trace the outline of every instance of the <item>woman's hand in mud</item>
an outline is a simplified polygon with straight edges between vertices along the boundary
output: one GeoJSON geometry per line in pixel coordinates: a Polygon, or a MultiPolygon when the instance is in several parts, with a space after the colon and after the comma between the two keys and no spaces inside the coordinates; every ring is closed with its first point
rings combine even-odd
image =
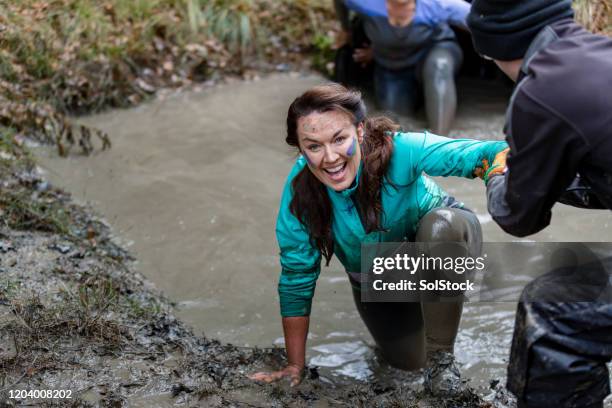
{"type": "Polygon", "coordinates": [[[291,382],[290,384],[292,387],[298,385],[302,379],[303,369],[295,365],[288,365],[283,369],[279,371],[269,372],[260,372],[249,375],[249,378],[256,381],[261,381],[266,383],[270,383],[275,382],[284,378],[289,378],[291,382]]]}

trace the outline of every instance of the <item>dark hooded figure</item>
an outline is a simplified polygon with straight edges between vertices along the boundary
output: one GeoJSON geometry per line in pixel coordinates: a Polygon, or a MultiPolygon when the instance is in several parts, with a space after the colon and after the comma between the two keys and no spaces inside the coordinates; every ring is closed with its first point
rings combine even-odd
{"type": "MultiPolygon", "coordinates": [[[[488,209],[494,220],[508,233],[522,237],[538,232],[550,224],[552,207],[558,202],[586,208],[612,209],[612,39],[590,33],[574,22],[571,0],[474,0],[468,20],[476,52],[492,60],[516,83],[507,113],[505,133],[511,151],[499,155],[486,173],[488,209]]],[[[507,385],[517,396],[521,407],[602,407],[604,398],[609,392],[609,381],[606,363],[612,356],[612,306],[607,292],[597,299],[575,301],[557,297],[555,302],[533,295],[539,293],[533,285],[526,289],[518,310],[507,385]]],[[[611,262],[605,262],[604,288],[609,288],[611,262]]],[[[580,266],[570,272],[587,277],[589,271],[580,266]]],[[[540,290],[551,286],[539,285],[540,290]]]]}

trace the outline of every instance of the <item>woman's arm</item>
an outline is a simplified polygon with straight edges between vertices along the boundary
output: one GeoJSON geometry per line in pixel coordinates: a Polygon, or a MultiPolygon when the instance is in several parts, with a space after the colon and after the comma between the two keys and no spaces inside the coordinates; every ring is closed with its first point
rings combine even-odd
{"type": "Polygon", "coordinates": [[[468,139],[453,139],[440,136],[427,132],[421,133],[399,133],[395,135],[395,158],[392,162],[393,166],[404,166],[408,163],[413,177],[417,177],[423,172],[431,176],[455,176],[473,178],[477,175],[477,170],[483,167],[483,160],[487,160],[488,164],[492,164],[497,154],[508,147],[506,141],[480,141],[468,139]]]}
{"type": "Polygon", "coordinates": [[[263,372],[253,374],[250,378],[261,381],[270,382],[286,377],[291,378],[292,385],[299,384],[305,363],[305,351],[311,306],[316,284],[320,271],[321,254],[319,250],[312,246],[309,235],[304,227],[290,211],[290,203],[293,196],[291,184],[293,178],[305,165],[305,159],[300,159],[287,179],[281,201],[276,228],[276,235],[280,250],[280,261],[282,269],[278,284],[278,289],[288,363],[283,369],[271,373],[263,372]]]}
{"type": "Polygon", "coordinates": [[[287,271],[284,266],[279,283],[279,295],[286,352],[288,361],[286,366],[280,370],[272,372],[258,372],[249,377],[254,380],[270,383],[286,377],[290,378],[292,386],[299,384],[305,364],[306,341],[309,327],[309,317],[312,297],[314,293],[314,286],[319,273],[318,269],[313,273],[301,274],[287,271]]]}
{"type": "Polygon", "coordinates": [[[288,365],[299,368],[301,371],[305,365],[305,351],[307,336],[309,328],[309,316],[301,316],[299,317],[284,317],[282,320],[284,335],[288,361],[288,365]]]}
{"type": "Polygon", "coordinates": [[[288,364],[282,370],[271,372],[259,372],[249,376],[251,379],[268,383],[276,381],[286,377],[290,378],[292,386],[298,385],[301,381],[305,365],[305,358],[306,342],[309,326],[309,316],[302,316],[300,317],[284,317],[282,320],[288,364]]]}

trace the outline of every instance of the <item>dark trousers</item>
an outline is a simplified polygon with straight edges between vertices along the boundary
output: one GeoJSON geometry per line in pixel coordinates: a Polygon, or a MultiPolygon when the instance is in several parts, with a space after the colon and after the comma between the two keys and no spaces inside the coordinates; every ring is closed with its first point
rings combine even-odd
{"type": "MultiPolygon", "coordinates": [[[[376,343],[382,355],[388,363],[395,367],[403,369],[416,369],[424,366],[427,352],[440,350],[452,352],[461,317],[463,294],[457,294],[457,301],[443,302],[361,302],[361,291],[354,287],[353,292],[355,303],[361,317],[376,343]]],[[[421,220],[415,240],[417,242],[464,242],[469,256],[478,256],[482,246],[482,232],[478,219],[472,212],[456,208],[436,208],[425,215],[421,220]]]]}
{"type": "Polygon", "coordinates": [[[380,109],[393,112],[402,115],[411,115],[415,113],[419,104],[421,94],[419,81],[417,80],[416,69],[413,67],[397,71],[387,69],[377,64],[374,71],[374,84],[376,100],[380,109]]]}
{"type": "Polygon", "coordinates": [[[603,262],[590,254],[588,249],[578,247],[571,256],[577,258],[588,258],[588,262],[572,267],[559,268],[536,279],[523,290],[517,312],[508,373],[508,388],[518,397],[519,407],[540,408],[598,408],[603,407],[603,400],[609,393],[609,375],[606,363],[612,359],[612,292],[610,288],[610,277],[611,259],[603,262]]]}
{"type": "Polygon", "coordinates": [[[455,77],[462,63],[462,52],[458,44],[453,41],[445,41],[434,45],[424,54],[422,59],[416,66],[398,70],[391,70],[376,64],[374,71],[374,84],[376,99],[380,109],[393,112],[402,115],[413,115],[424,99],[428,126],[436,134],[447,134],[452,124],[456,110],[457,101],[455,77]]]}

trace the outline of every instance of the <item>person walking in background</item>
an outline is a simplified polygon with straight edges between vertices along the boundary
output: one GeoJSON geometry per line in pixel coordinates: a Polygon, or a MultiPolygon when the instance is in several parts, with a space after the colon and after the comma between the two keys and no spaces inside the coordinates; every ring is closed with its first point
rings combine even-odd
{"type": "Polygon", "coordinates": [[[448,133],[454,119],[457,103],[457,93],[454,78],[462,63],[463,54],[451,25],[467,30],[466,19],[471,4],[461,0],[371,0],[367,1],[347,0],[335,0],[336,11],[343,30],[340,43],[347,41],[353,33],[358,37],[353,40],[354,52],[352,56],[358,67],[337,59],[340,64],[338,77],[340,81],[354,82],[365,75],[364,71],[357,74],[348,71],[352,69],[359,71],[373,65],[375,98],[380,108],[402,115],[413,115],[418,107],[423,95],[428,126],[434,133],[444,135],[448,133]],[[356,12],[361,24],[350,24],[349,10],[356,12]]]}
{"type": "Polygon", "coordinates": [[[256,373],[250,378],[270,382],[286,377],[295,385],[300,382],[304,366],[311,307],[322,258],[328,263],[335,253],[347,272],[357,309],[385,359],[393,366],[403,369],[423,368],[428,356],[429,368],[425,386],[434,394],[444,396],[458,393],[462,384],[452,356],[462,310],[463,293],[453,294],[450,302],[361,302],[362,271],[361,266],[361,244],[371,242],[459,242],[467,252],[461,255],[475,257],[480,252],[482,233],[477,216],[425,175],[473,177],[481,171],[482,160],[493,160],[496,154],[507,147],[505,142],[446,138],[426,132],[402,133],[394,122],[385,117],[369,118],[360,94],[335,83],[312,88],[296,99],[288,110],[286,142],[301,153],[284,186],[276,227],[282,270],[278,287],[288,365],[279,371],[256,373]]]}
{"type": "MultiPolygon", "coordinates": [[[[475,49],[480,54],[493,60],[516,84],[508,109],[505,132],[511,152],[499,155],[486,173],[488,209],[496,223],[509,233],[521,237],[536,233],[550,225],[554,203],[559,202],[586,208],[612,209],[612,39],[589,32],[573,21],[571,0],[474,0],[468,19],[475,49]]],[[[606,301],[555,303],[535,303],[524,301],[519,304],[508,372],[508,388],[516,394],[522,407],[603,407],[603,400],[610,390],[606,362],[612,358],[612,303],[606,301]]],[[[529,293],[533,299],[533,287],[528,286],[522,295],[529,293]]],[[[541,291],[549,287],[540,284],[541,291]]]]}

